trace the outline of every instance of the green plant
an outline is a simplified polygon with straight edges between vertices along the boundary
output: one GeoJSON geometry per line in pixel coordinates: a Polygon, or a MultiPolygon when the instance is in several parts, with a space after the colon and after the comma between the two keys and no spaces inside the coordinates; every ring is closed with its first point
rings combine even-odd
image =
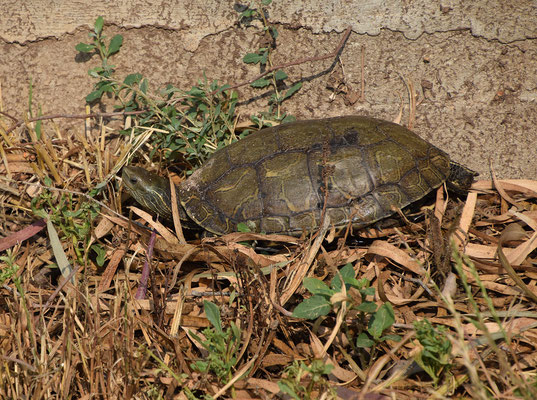
{"type": "Polygon", "coordinates": [[[113,77],[116,66],[109,64],[109,58],[113,55],[119,52],[123,42],[123,37],[120,35],[115,35],[110,41],[108,47],[105,42],[106,37],[103,33],[104,18],[100,15],[96,20],[94,26],[94,31],[89,33],[88,35],[92,43],[78,43],[75,48],[78,52],[87,53],[97,52],[101,60],[101,66],[93,68],[88,71],[89,75],[99,80],[95,85],[94,91],[86,96],[87,103],[100,99],[104,93],[111,93],[116,95],[120,87],[113,77]]]}
{"type": "Polygon", "coordinates": [[[232,376],[233,370],[237,362],[236,356],[240,346],[241,333],[238,327],[232,322],[228,328],[223,329],[219,308],[213,303],[208,301],[204,301],[204,310],[212,326],[203,330],[204,340],[194,333],[191,334],[208,352],[208,356],[203,360],[199,360],[191,364],[192,369],[198,372],[205,374],[211,372],[215,374],[220,383],[226,384],[232,376]]]}
{"type": "Polygon", "coordinates": [[[101,60],[101,65],[88,71],[89,75],[98,80],[93,90],[86,98],[87,103],[102,99],[103,93],[110,93],[117,102],[113,107],[118,111],[131,112],[133,121],[132,127],[120,132],[124,134],[137,136],[150,130],[152,132],[150,157],[154,157],[157,153],[165,159],[187,161],[192,168],[200,165],[217,149],[238,139],[234,132],[235,118],[235,109],[238,99],[237,91],[227,91],[228,85],[219,85],[217,81],[209,82],[206,76],[189,90],[185,91],[170,85],[151,94],[149,81],[139,73],[128,74],[121,83],[115,76],[115,67],[109,63],[109,58],[120,51],[123,40],[121,35],[114,36],[107,47],[103,30],[104,18],[98,17],[95,23],[94,32],[89,33],[92,43],[78,43],[76,50],[85,53],[97,52],[101,60]]]}
{"type": "Polygon", "coordinates": [[[276,46],[276,40],[278,37],[278,32],[276,28],[268,22],[268,13],[264,7],[270,5],[273,0],[263,0],[256,5],[244,6],[240,9],[239,21],[245,24],[249,24],[254,20],[258,20],[262,23],[263,35],[264,35],[261,46],[255,52],[247,53],[243,58],[243,62],[249,64],[259,65],[261,72],[269,71],[268,73],[251,83],[252,88],[266,89],[270,87],[273,91],[269,99],[269,108],[268,112],[261,112],[260,116],[252,116],[252,120],[260,127],[264,126],[266,120],[273,121],[286,122],[293,121],[295,118],[282,112],[281,107],[282,103],[298,91],[302,86],[302,82],[297,82],[288,88],[285,80],[289,77],[282,69],[275,69],[272,60],[272,53],[276,46]]]}
{"type": "Polygon", "coordinates": [[[15,261],[15,258],[11,248],[6,250],[6,255],[0,256],[0,261],[6,264],[5,268],[0,269],[0,285],[2,285],[8,280],[12,279],[16,274],[19,268],[15,261]]]}
{"type": "MultiPolygon", "coordinates": [[[[148,80],[138,73],[130,73],[123,81],[117,80],[115,66],[110,63],[110,58],[119,52],[123,43],[123,36],[115,35],[108,43],[104,31],[104,18],[98,17],[95,22],[93,31],[89,33],[91,41],[87,43],[80,43],[75,47],[77,51],[88,54],[96,53],[101,61],[99,66],[89,69],[88,74],[97,81],[92,92],[86,96],[86,101],[90,103],[101,99],[103,95],[108,92],[117,103],[113,106],[116,110],[131,113],[131,128],[121,131],[122,134],[138,136],[151,130],[150,158],[162,158],[172,161],[188,163],[185,170],[189,173],[204,162],[214,151],[248,134],[248,130],[239,135],[235,133],[235,108],[238,102],[238,93],[229,89],[230,85],[221,85],[215,80],[209,80],[205,75],[189,90],[185,91],[170,85],[152,92],[148,80]]],[[[269,69],[269,73],[252,83],[253,88],[271,88],[273,92],[269,101],[269,110],[251,118],[260,127],[267,125],[267,121],[287,122],[295,119],[281,111],[281,104],[299,90],[302,84],[299,82],[288,88],[285,81],[288,77],[284,71],[277,69],[270,71],[273,67],[271,56],[278,33],[275,27],[268,23],[264,7],[270,4],[271,0],[263,0],[258,7],[246,7],[241,11],[240,20],[244,22],[258,19],[262,22],[265,42],[257,51],[245,55],[243,61],[249,64],[256,64],[264,71],[269,69]]]]}
{"type": "MultiPolygon", "coordinates": [[[[90,238],[91,229],[93,220],[98,216],[100,208],[96,203],[87,201],[73,201],[73,195],[70,193],[63,193],[57,196],[45,189],[40,195],[32,199],[31,205],[33,213],[39,217],[45,219],[50,218],[53,224],[58,227],[65,238],[70,239],[80,265],[84,263],[84,258],[89,254],[85,250],[90,238]]],[[[45,183],[50,186],[50,181],[45,183]]]]}
{"type": "MultiPolygon", "coordinates": [[[[239,137],[234,132],[235,118],[235,110],[238,100],[238,95],[236,91],[227,92],[228,85],[220,86],[216,80],[211,82],[205,77],[188,91],[183,91],[170,85],[160,92],[167,100],[157,104],[155,108],[161,111],[161,117],[155,127],[163,131],[157,133],[162,145],[166,149],[164,156],[172,159],[180,157],[185,159],[194,165],[201,165],[214,151],[235,141],[239,137]]],[[[148,114],[146,118],[152,117],[148,114]]]]}
{"type": "MultiPolygon", "coordinates": [[[[298,305],[293,312],[293,316],[299,318],[315,319],[326,315],[335,309],[340,307],[343,301],[347,303],[347,313],[352,310],[358,313],[356,319],[359,332],[355,344],[357,348],[376,348],[376,345],[387,340],[398,341],[402,338],[398,335],[384,334],[395,322],[394,312],[390,303],[385,303],[377,307],[376,303],[366,299],[370,296],[374,296],[375,290],[367,279],[357,279],[351,263],[344,266],[332,280],[330,286],[316,278],[305,277],[303,284],[305,288],[314,295],[298,305]],[[347,295],[342,297],[344,285],[347,295]]],[[[370,359],[374,359],[374,350],[370,354],[370,359]]]]}
{"type": "Polygon", "coordinates": [[[91,244],[91,249],[97,254],[96,259],[97,265],[100,267],[104,266],[104,265],[106,261],[106,251],[101,245],[97,244],[93,244],[92,246],[91,244]]]}
{"type": "Polygon", "coordinates": [[[297,400],[304,399],[310,399],[323,397],[319,394],[323,393],[325,398],[337,398],[334,390],[330,386],[329,382],[325,377],[333,370],[333,365],[327,364],[322,360],[314,360],[309,366],[302,361],[294,361],[293,364],[287,367],[284,374],[286,377],[278,382],[278,386],[282,392],[297,400]],[[314,393],[316,390],[317,394],[314,393]]]}
{"type": "Polygon", "coordinates": [[[434,327],[427,319],[414,322],[414,326],[418,340],[423,347],[423,350],[414,359],[421,367],[433,380],[433,383],[436,387],[443,372],[448,371],[450,365],[452,344],[446,334],[447,330],[445,326],[434,327]]]}
{"type": "MultiPolygon", "coordinates": [[[[34,118],[33,105],[33,82],[31,78],[29,79],[28,96],[28,111],[30,118],[34,118]]],[[[35,133],[37,140],[41,140],[42,131],[42,127],[43,121],[36,121],[34,127],[35,133]]],[[[42,110],[40,104],[38,107],[38,112],[37,116],[42,116],[42,110]]]]}

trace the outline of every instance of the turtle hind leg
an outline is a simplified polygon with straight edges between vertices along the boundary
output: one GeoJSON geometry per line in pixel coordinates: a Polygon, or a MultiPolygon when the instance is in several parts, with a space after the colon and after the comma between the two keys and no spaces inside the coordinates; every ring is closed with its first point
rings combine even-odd
{"type": "Polygon", "coordinates": [[[449,189],[457,193],[462,194],[467,192],[471,186],[474,181],[474,177],[479,175],[479,174],[460,164],[452,161],[450,161],[450,172],[448,178],[446,182],[449,189]]]}

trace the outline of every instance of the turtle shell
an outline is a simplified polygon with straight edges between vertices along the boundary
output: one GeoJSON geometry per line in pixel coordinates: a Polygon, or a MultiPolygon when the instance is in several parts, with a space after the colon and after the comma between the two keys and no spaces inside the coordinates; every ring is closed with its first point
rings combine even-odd
{"type": "Polygon", "coordinates": [[[237,224],[244,223],[254,232],[297,234],[315,229],[320,225],[323,207],[333,226],[344,227],[350,223],[357,228],[364,227],[392,214],[397,210],[421,198],[446,180],[450,170],[450,160],[448,155],[404,127],[394,123],[368,117],[348,116],[325,119],[294,122],[261,130],[216,152],[207,162],[178,187],[181,203],[189,216],[204,229],[219,234],[237,231],[237,224]]]}

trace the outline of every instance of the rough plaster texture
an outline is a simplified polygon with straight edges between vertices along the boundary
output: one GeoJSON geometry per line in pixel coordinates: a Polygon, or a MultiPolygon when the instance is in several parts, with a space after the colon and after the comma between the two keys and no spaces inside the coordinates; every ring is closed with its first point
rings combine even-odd
{"type": "MultiPolygon", "coordinates": [[[[354,29],[341,56],[342,63],[324,74],[332,61],[309,63],[286,69],[291,81],[305,80],[304,88],[285,104],[285,110],[300,118],[321,117],[348,114],[365,114],[392,119],[398,114],[401,101],[408,97],[402,77],[413,82],[420,98],[414,130],[487,178],[489,157],[500,177],[537,178],[535,163],[537,127],[537,1],[432,1],[428,0],[310,1],[276,1],[268,7],[270,21],[276,24],[280,34],[273,61],[277,64],[333,51],[347,25],[354,29]],[[345,79],[348,88],[359,89],[361,72],[360,60],[362,45],[365,49],[366,101],[349,104],[342,93],[335,96],[327,86],[336,78],[345,79]]],[[[120,32],[124,37],[124,46],[113,60],[120,77],[138,71],[148,78],[154,90],[168,83],[187,89],[205,74],[210,78],[233,84],[255,76],[260,71],[241,62],[244,54],[258,48],[260,43],[259,28],[238,26],[234,2],[211,0],[184,2],[163,1],[159,2],[119,1],[112,5],[103,1],[1,1],[0,17],[0,81],[4,110],[20,118],[27,107],[29,78],[33,81],[35,100],[42,105],[44,113],[79,113],[83,111],[85,95],[90,92],[94,82],[87,74],[88,68],[98,65],[97,57],[89,59],[77,55],[74,45],[87,39],[87,33],[98,15],[104,15],[108,37],[120,32]]],[[[243,115],[265,109],[268,97],[244,87],[238,90],[245,101],[240,110],[243,115]]],[[[83,129],[83,123],[60,121],[63,129],[83,129]]]]}

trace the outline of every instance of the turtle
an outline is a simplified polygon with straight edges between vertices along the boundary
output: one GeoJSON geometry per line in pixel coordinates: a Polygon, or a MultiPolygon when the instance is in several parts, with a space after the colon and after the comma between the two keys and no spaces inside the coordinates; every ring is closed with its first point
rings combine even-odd
{"type": "MultiPolygon", "coordinates": [[[[317,229],[324,218],[329,217],[329,223],[337,228],[347,227],[361,228],[374,224],[423,197],[444,183],[457,192],[467,191],[474,179],[475,173],[467,168],[450,160],[449,155],[399,124],[365,116],[344,116],[322,119],[296,121],[260,130],[240,140],[218,150],[186,180],[176,186],[178,207],[181,220],[190,228],[196,227],[217,235],[238,231],[241,223],[252,232],[297,235],[317,229]]],[[[127,191],[143,206],[165,219],[172,220],[169,180],[140,167],[125,166],[122,173],[122,180],[127,191]]]]}

